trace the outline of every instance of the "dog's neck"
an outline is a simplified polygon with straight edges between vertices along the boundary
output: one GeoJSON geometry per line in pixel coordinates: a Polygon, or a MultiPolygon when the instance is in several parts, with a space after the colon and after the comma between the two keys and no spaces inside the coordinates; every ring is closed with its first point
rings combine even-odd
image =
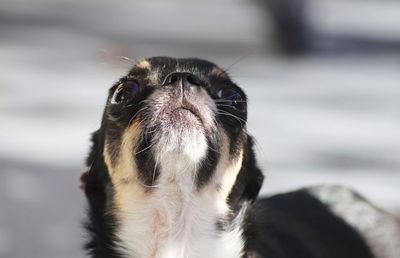
{"type": "Polygon", "coordinates": [[[164,169],[161,171],[158,185],[145,194],[131,189],[130,197],[120,201],[121,216],[119,232],[116,234],[121,247],[121,251],[128,257],[141,257],[180,258],[189,257],[193,258],[200,257],[230,258],[242,256],[243,245],[242,232],[239,223],[232,222],[230,227],[224,229],[218,228],[218,222],[228,217],[231,212],[225,200],[219,198],[219,191],[212,184],[204,186],[201,190],[197,189],[194,182],[195,168],[188,166],[183,172],[181,164],[175,162],[173,166],[169,163],[169,171],[164,169]]]}

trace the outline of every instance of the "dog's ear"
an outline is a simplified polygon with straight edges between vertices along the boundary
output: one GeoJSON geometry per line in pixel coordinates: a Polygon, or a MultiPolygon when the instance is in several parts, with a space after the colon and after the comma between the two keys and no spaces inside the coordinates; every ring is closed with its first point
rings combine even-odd
{"type": "Polygon", "coordinates": [[[87,183],[89,173],[90,167],[88,167],[84,168],[81,172],[80,181],[80,189],[83,191],[85,191],[86,187],[86,181],[87,183]]]}
{"type": "Polygon", "coordinates": [[[235,183],[229,195],[228,200],[228,204],[233,210],[237,210],[243,202],[248,202],[253,203],[256,199],[258,195],[262,185],[264,178],[264,176],[261,171],[258,167],[256,161],[255,154],[253,148],[254,143],[252,137],[248,135],[247,140],[244,149],[244,154],[243,159],[242,166],[240,170],[235,183]]]}
{"type": "Polygon", "coordinates": [[[88,198],[94,194],[104,194],[105,187],[107,182],[109,181],[109,177],[106,165],[105,164],[103,156],[104,140],[104,134],[102,129],[99,129],[92,134],[91,140],[92,144],[90,149],[89,154],[86,160],[86,167],[82,173],[80,179],[80,183],[81,188],[86,194],[88,198]]]}

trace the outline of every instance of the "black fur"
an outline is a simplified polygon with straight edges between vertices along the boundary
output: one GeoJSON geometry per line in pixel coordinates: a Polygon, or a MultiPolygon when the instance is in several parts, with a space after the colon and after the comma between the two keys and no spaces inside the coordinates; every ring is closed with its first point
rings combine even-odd
{"type": "Polygon", "coordinates": [[[141,165],[138,168],[138,174],[144,185],[151,186],[153,186],[157,180],[159,176],[159,167],[157,166],[154,158],[152,154],[151,156],[148,151],[145,151],[150,147],[151,143],[151,137],[143,137],[143,138],[140,142],[138,148],[138,150],[135,155],[136,163],[141,165]],[[151,171],[154,173],[149,173],[149,171],[151,171]]]}
{"type": "Polygon", "coordinates": [[[104,131],[101,128],[92,135],[92,147],[86,163],[89,168],[82,176],[81,180],[83,181],[85,187],[84,188],[87,199],[89,200],[88,221],[84,223],[88,233],[89,233],[89,241],[86,243],[85,248],[91,257],[102,258],[110,257],[111,258],[119,258],[122,256],[117,252],[115,250],[115,238],[116,220],[111,216],[112,205],[110,201],[109,201],[112,190],[110,178],[103,157],[102,153],[104,145],[104,131]]]}
{"type": "Polygon", "coordinates": [[[298,191],[277,195],[257,201],[252,209],[248,214],[245,226],[245,234],[247,239],[246,248],[248,254],[257,255],[254,257],[283,258],[372,258],[374,257],[362,237],[349,225],[342,219],[333,214],[327,207],[305,190],[298,191]]]}

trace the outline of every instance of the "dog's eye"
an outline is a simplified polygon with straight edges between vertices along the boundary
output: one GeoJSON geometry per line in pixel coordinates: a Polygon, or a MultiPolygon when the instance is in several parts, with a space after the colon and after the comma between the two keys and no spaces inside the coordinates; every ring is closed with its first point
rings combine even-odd
{"type": "Polygon", "coordinates": [[[246,105],[241,93],[238,91],[234,89],[230,88],[222,88],[222,89],[218,91],[217,95],[219,99],[218,101],[221,106],[227,106],[225,105],[231,106],[237,110],[241,111],[245,111],[246,105]]]}
{"type": "Polygon", "coordinates": [[[123,102],[132,98],[140,91],[140,87],[139,86],[136,82],[132,81],[126,81],[120,84],[119,84],[113,95],[111,99],[111,104],[118,104],[123,102]]]}

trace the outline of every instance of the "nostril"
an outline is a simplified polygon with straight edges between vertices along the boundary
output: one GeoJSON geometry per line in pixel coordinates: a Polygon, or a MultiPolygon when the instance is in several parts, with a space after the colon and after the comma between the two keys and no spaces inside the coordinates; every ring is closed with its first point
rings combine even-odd
{"type": "Polygon", "coordinates": [[[172,74],[170,77],[169,84],[173,84],[177,82],[178,80],[178,76],[176,74],[172,74]]]}
{"type": "Polygon", "coordinates": [[[163,84],[164,86],[169,85],[177,85],[178,83],[183,85],[185,86],[187,85],[200,86],[200,80],[194,75],[190,73],[180,72],[176,72],[168,75],[165,79],[163,84]]]}
{"type": "Polygon", "coordinates": [[[163,84],[164,86],[168,85],[172,85],[176,84],[180,79],[181,81],[182,75],[181,73],[172,73],[168,75],[165,79],[163,84]]]}
{"type": "Polygon", "coordinates": [[[191,84],[196,86],[200,86],[200,80],[199,82],[198,78],[191,74],[186,74],[186,80],[191,84]]]}

